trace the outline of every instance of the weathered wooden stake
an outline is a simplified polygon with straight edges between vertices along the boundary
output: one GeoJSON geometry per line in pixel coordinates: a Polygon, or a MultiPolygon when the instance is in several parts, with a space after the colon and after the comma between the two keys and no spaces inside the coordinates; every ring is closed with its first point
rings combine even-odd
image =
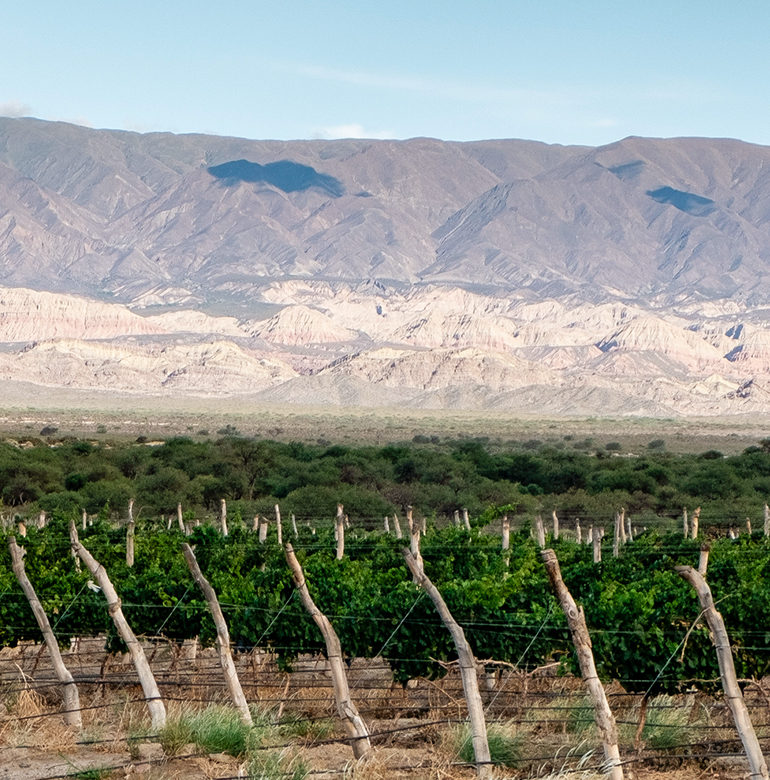
{"type": "Polygon", "coordinates": [[[259,514],[255,514],[253,518],[252,525],[252,532],[258,532],[259,530],[260,525],[259,514]]]}
{"type": "Polygon", "coordinates": [[[295,538],[298,538],[298,532],[295,515],[296,514],[292,513],[291,516],[292,531],[295,538]]]}
{"type": "Polygon", "coordinates": [[[21,537],[26,538],[27,532],[27,528],[26,523],[21,517],[18,521],[18,532],[21,537]]]}
{"type": "Polygon", "coordinates": [[[267,539],[268,528],[269,526],[267,518],[260,516],[259,519],[258,540],[260,544],[265,544],[267,539]]]}
{"type": "Polygon", "coordinates": [[[560,526],[559,528],[559,521],[555,508],[552,513],[553,527],[553,537],[555,541],[559,539],[560,526]]]}
{"type": "Polygon", "coordinates": [[[691,523],[691,539],[698,539],[699,527],[699,519],[701,508],[699,505],[694,511],[691,523]]]}
{"type": "Polygon", "coordinates": [[[575,528],[576,536],[576,541],[578,545],[582,544],[582,531],[580,522],[579,518],[576,518],[575,528]]]}
{"type": "Polygon", "coordinates": [[[220,501],[220,525],[223,536],[228,536],[227,515],[227,510],[226,501],[223,497],[220,501]]]}
{"type": "Polygon", "coordinates": [[[126,536],[126,565],[129,567],[133,567],[135,558],[135,523],[133,519],[130,519],[127,527],[126,536]]]}
{"type": "Polygon", "coordinates": [[[752,527],[750,518],[746,517],[746,526],[748,535],[751,536],[752,532],[752,527]]]}
{"type": "Polygon", "coordinates": [[[321,631],[325,640],[337,711],[348,733],[352,739],[351,743],[354,755],[358,759],[367,755],[371,749],[368,729],[351,698],[339,639],[330,622],[315,604],[308,590],[303,571],[293,551],[291,544],[287,543],[284,548],[287,562],[291,570],[294,583],[303,605],[321,631]]]}
{"type": "Polygon", "coordinates": [[[683,510],[683,519],[682,517],[683,525],[683,535],[685,539],[689,537],[689,530],[688,515],[686,507],[683,510]]]}
{"type": "Polygon", "coordinates": [[[178,527],[181,533],[185,535],[185,525],[183,516],[182,505],[181,503],[178,503],[177,508],[177,519],[178,527]]]}
{"type": "Polygon", "coordinates": [[[344,553],[344,536],[345,532],[344,521],[344,508],[342,504],[337,504],[336,527],[336,560],[342,560],[344,553]]]}
{"type": "Polygon", "coordinates": [[[605,692],[597,673],[588,632],[582,607],[578,607],[563,581],[555,552],[550,549],[541,550],[541,556],[547,571],[550,582],[565,614],[577,655],[582,677],[593,703],[595,720],[603,746],[606,763],[609,770],[608,777],[612,780],[623,780],[623,770],[620,760],[616,722],[608,703],[605,692]]]}
{"type": "MultiPolygon", "coordinates": [[[[420,542],[421,532],[418,524],[413,524],[410,536],[411,544],[410,544],[412,556],[416,559],[422,568],[423,560],[420,551],[420,542]]],[[[407,511],[409,517],[411,514],[412,508],[408,506],[407,511]]],[[[416,584],[418,581],[415,577],[416,584]]]]}
{"type": "Polygon", "coordinates": [[[770,536],[770,507],[766,502],[764,505],[764,536],[766,537],[770,536]]]}
{"type": "Polygon", "coordinates": [[[252,717],[237,674],[231,651],[229,631],[215,591],[203,574],[192,549],[188,543],[182,543],[182,550],[191,573],[203,594],[214,621],[217,634],[216,646],[230,696],[242,722],[249,726],[253,725],[252,717]]]}
{"type": "Polygon", "coordinates": [[[453,517],[454,525],[458,527],[461,525],[460,515],[459,510],[454,510],[453,517]]]}
{"type": "Polygon", "coordinates": [[[387,534],[391,533],[390,532],[389,518],[386,514],[384,517],[383,525],[384,531],[387,534]]]}
{"type": "Polygon", "coordinates": [[[621,519],[619,513],[616,513],[614,523],[613,548],[613,557],[619,557],[619,551],[621,539],[620,535],[622,526],[621,519]]]}
{"type": "Polygon", "coordinates": [[[469,516],[467,508],[462,508],[462,515],[463,525],[466,531],[470,532],[471,530],[469,520],[469,516]]]}
{"type": "Polygon", "coordinates": [[[627,541],[626,529],[625,526],[625,508],[621,506],[619,514],[619,521],[620,539],[621,545],[625,545],[627,541]]]}
{"type": "Polygon", "coordinates": [[[677,566],[674,570],[696,590],[701,609],[711,632],[712,640],[716,650],[722,684],[728,706],[732,713],[735,724],[748,758],[751,780],[768,780],[768,769],[737,680],[729,639],[722,616],[715,608],[711,591],[702,575],[689,566],[677,566]]]}
{"type": "Polygon", "coordinates": [[[283,546],[282,530],[282,526],[280,508],[278,504],[275,504],[276,527],[277,533],[277,538],[279,546],[283,546]]]}
{"type": "Polygon", "coordinates": [[[510,520],[508,514],[504,514],[502,518],[502,550],[507,551],[510,546],[510,520]]]}
{"type": "Polygon", "coordinates": [[[64,717],[65,723],[78,729],[82,729],[82,722],[80,709],[79,692],[71,674],[63,662],[58,644],[45,612],[26,573],[23,559],[26,551],[18,546],[14,537],[10,537],[9,544],[13,571],[30,605],[42,634],[56,675],[62,687],[62,693],[64,705],[64,717]]]}
{"type": "Polygon", "coordinates": [[[601,544],[603,535],[603,529],[597,528],[593,528],[592,531],[593,557],[593,563],[600,563],[602,559],[602,548],[601,544]]]}
{"type": "Polygon", "coordinates": [[[83,509],[81,518],[82,524],[82,529],[84,532],[87,528],[87,521],[88,519],[87,514],[85,509],[83,509]]]}
{"type": "Polygon", "coordinates": [[[540,548],[545,548],[545,533],[543,521],[541,515],[538,514],[535,519],[535,525],[536,539],[537,543],[540,548]]]}
{"type": "Polygon", "coordinates": [[[123,614],[120,600],[104,568],[79,541],[75,523],[70,520],[70,537],[73,550],[83,562],[101,588],[108,606],[109,613],[122,639],[127,646],[138,675],[151,717],[152,728],[157,731],[164,727],[166,719],[166,712],[152,671],[141,646],[123,614]]]}
{"type": "Polygon", "coordinates": [[[701,576],[705,578],[707,570],[710,549],[709,545],[704,543],[700,548],[700,552],[698,568],[698,572],[701,576]]]}
{"type": "Polygon", "coordinates": [[[459,667],[469,714],[474,754],[479,778],[489,778],[493,775],[482,701],[478,686],[476,662],[463,630],[453,617],[439,591],[425,573],[421,562],[407,550],[403,550],[405,560],[415,582],[420,585],[432,600],[444,624],[450,632],[458,653],[459,667]]]}
{"type": "Polygon", "coordinates": [[[394,522],[394,526],[396,539],[402,539],[403,536],[398,516],[394,512],[393,518],[394,522]]]}

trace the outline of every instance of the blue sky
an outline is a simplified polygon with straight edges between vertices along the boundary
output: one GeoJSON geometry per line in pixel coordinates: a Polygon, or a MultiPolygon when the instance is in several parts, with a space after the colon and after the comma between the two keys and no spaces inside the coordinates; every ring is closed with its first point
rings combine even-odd
{"type": "Polygon", "coordinates": [[[0,114],[37,116],[95,126],[145,131],[204,132],[253,138],[390,137],[430,136],[447,139],[528,138],[557,143],[603,144],[630,135],[663,136],[726,136],[770,145],[770,58],[767,54],[770,1],[723,2],[566,0],[457,0],[272,2],[225,0],[219,2],[122,0],[9,0],[4,3],[0,52],[0,114]]]}

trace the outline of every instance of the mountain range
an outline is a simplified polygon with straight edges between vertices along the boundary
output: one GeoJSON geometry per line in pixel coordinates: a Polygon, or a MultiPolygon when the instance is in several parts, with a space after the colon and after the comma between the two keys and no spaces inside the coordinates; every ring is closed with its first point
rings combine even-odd
{"type": "Polygon", "coordinates": [[[770,148],[724,139],[625,139],[597,149],[506,139],[463,143],[434,140],[257,141],[204,135],[142,134],[23,119],[0,120],[0,378],[54,387],[103,388],[135,397],[158,394],[241,395],[250,402],[485,409],[547,414],[712,415],[770,412],[770,148]]]}

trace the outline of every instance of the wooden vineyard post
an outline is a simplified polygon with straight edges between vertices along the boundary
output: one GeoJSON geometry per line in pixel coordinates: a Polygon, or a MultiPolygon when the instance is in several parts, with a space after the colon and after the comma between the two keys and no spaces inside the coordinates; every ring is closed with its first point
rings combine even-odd
{"type": "Polygon", "coordinates": [[[461,525],[460,515],[459,510],[454,510],[453,517],[453,521],[455,526],[458,527],[461,525]]]}
{"type": "Polygon", "coordinates": [[[615,558],[619,557],[621,538],[622,521],[619,513],[615,513],[613,543],[613,557],[615,558]]]}
{"type": "Polygon", "coordinates": [[[698,538],[699,528],[699,518],[701,510],[701,507],[697,507],[694,512],[691,523],[691,538],[694,540],[698,538]]]}
{"type": "Polygon", "coordinates": [[[402,531],[398,517],[395,513],[393,516],[395,533],[396,539],[402,539],[403,537],[402,531]]]}
{"type": "Polygon", "coordinates": [[[564,611],[577,655],[582,677],[593,704],[596,724],[602,743],[610,780],[623,780],[623,775],[618,746],[617,727],[606,697],[604,689],[597,675],[590,638],[582,608],[578,607],[562,579],[561,572],[555,552],[549,548],[540,552],[553,589],[564,611]]]}
{"type": "Polygon", "coordinates": [[[133,568],[135,555],[135,524],[132,518],[129,522],[126,534],[126,565],[133,568]]]}
{"type": "MultiPolygon", "coordinates": [[[[414,559],[418,562],[421,569],[423,565],[423,560],[420,551],[420,540],[421,534],[419,525],[415,523],[411,525],[410,541],[411,553],[414,559]]],[[[412,508],[411,506],[407,508],[407,514],[410,519],[411,517],[412,508]]],[[[416,578],[415,580],[416,584],[418,582],[416,578]]]]}
{"type": "Polygon", "coordinates": [[[421,561],[404,548],[403,555],[415,582],[420,585],[432,600],[444,624],[450,633],[458,653],[458,658],[464,693],[467,702],[477,774],[481,778],[492,778],[492,766],[482,701],[478,686],[476,661],[462,628],[454,619],[439,591],[425,573],[421,561]]]}
{"type": "Polygon", "coordinates": [[[350,737],[354,756],[359,759],[367,755],[371,749],[368,729],[351,698],[339,639],[330,622],[315,604],[308,590],[303,571],[295,555],[291,544],[287,543],[284,549],[287,562],[292,573],[293,580],[303,605],[320,630],[325,640],[337,711],[350,737]]]}
{"type": "Polygon", "coordinates": [[[737,681],[729,639],[722,616],[715,608],[711,591],[701,574],[689,566],[676,566],[675,571],[695,589],[701,608],[712,635],[712,640],[716,650],[722,684],[726,699],[749,761],[751,780],[768,780],[768,769],[739,686],[737,681]]]}
{"type": "Polygon", "coordinates": [[[630,515],[626,517],[626,533],[628,541],[633,541],[634,535],[631,519],[630,515]]]}
{"type": "Polygon", "coordinates": [[[259,516],[258,540],[260,544],[265,544],[267,539],[268,527],[268,522],[266,517],[259,516]]]}
{"type": "Polygon", "coordinates": [[[701,547],[700,552],[698,568],[698,572],[701,576],[705,578],[707,570],[710,548],[708,544],[703,544],[701,547]]]}
{"type": "Polygon", "coordinates": [[[82,529],[84,532],[87,528],[87,519],[88,521],[87,513],[85,509],[83,509],[81,518],[82,522],[82,529]]]}
{"type": "Polygon", "coordinates": [[[689,536],[689,530],[688,515],[686,507],[683,510],[683,519],[682,517],[683,525],[683,536],[686,540],[689,536]]]}
{"type": "Polygon", "coordinates": [[[186,531],[184,521],[182,507],[181,503],[178,503],[177,508],[177,521],[180,532],[184,535],[186,531]]]}
{"type": "Polygon", "coordinates": [[[764,505],[764,524],[763,528],[764,536],[766,537],[770,536],[770,507],[766,502],[764,505]]]}
{"type": "Polygon", "coordinates": [[[384,533],[389,534],[390,532],[389,518],[386,514],[384,517],[383,524],[384,533]]]}
{"type": "Polygon", "coordinates": [[[545,548],[545,532],[542,517],[538,514],[535,519],[536,540],[539,548],[545,548]]]}
{"type": "Polygon", "coordinates": [[[576,542],[579,546],[583,543],[582,536],[582,530],[579,518],[576,518],[575,525],[576,542]]]}
{"type": "Polygon", "coordinates": [[[282,531],[282,526],[280,508],[278,504],[275,504],[274,510],[275,510],[278,545],[282,547],[283,546],[282,531]]]}
{"type": "Polygon", "coordinates": [[[30,605],[42,634],[56,675],[62,687],[62,693],[64,705],[64,717],[65,723],[78,729],[82,729],[79,694],[77,687],[71,674],[63,662],[58,644],[45,612],[26,573],[23,559],[26,551],[18,546],[14,537],[10,537],[9,544],[13,571],[30,605]]]}
{"type": "Polygon", "coordinates": [[[293,536],[298,539],[298,531],[296,522],[296,518],[294,513],[292,513],[291,516],[291,521],[293,536]]]}
{"type": "Polygon", "coordinates": [[[618,516],[619,520],[620,540],[621,546],[626,544],[627,538],[625,523],[625,508],[621,506],[618,516]]]}
{"type": "Polygon", "coordinates": [[[509,550],[510,544],[510,520],[508,514],[504,514],[502,518],[502,550],[505,551],[509,550]]]}
{"type": "Polygon", "coordinates": [[[70,520],[70,536],[72,549],[83,562],[101,588],[108,606],[109,613],[122,639],[127,646],[138,675],[151,717],[152,727],[156,732],[165,726],[166,712],[152,671],[140,643],[127,622],[121,608],[121,602],[104,568],[79,541],[75,522],[70,520]]]}
{"type": "Polygon", "coordinates": [[[193,578],[200,588],[205,598],[215,624],[217,635],[216,643],[220,661],[231,698],[243,722],[249,726],[253,725],[252,717],[237,674],[231,651],[229,631],[216,594],[214,590],[202,572],[192,549],[188,543],[182,543],[182,551],[193,578]]]}
{"type": "Polygon", "coordinates": [[[469,520],[469,516],[467,508],[462,508],[462,518],[464,527],[466,531],[470,532],[471,530],[469,520]]]}
{"type": "Polygon", "coordinates": [[[223,497],[220,501],[220,524],[222,535],[226,537],[228,536],[227,515],[227,510],[226,501],[223,497]]]}
{"type": "Polygon", "coordinates": [[[555,508],[552,513],[553,529],[553,536],[554,540],[558,540],[559,538],[560,529],[558,516],[555,508]]]}
{"type": "Polygon", "coordinates": [[[345,543],[344,536],[345,532],[344,521],[344,508],[342,504],[337,504],[337,513],[335,522],[336,538],[336,560],[342,560],[344,553],[344,547],[345,543]]]}
{"type": "Polygon", "coordinates": [[[592,537],[593,553],[593,563],[600,563],[602,559],[602,548],[601,546],[603,534],[603,529],[597,527],[592,529],[593,533],[592,537]]]}

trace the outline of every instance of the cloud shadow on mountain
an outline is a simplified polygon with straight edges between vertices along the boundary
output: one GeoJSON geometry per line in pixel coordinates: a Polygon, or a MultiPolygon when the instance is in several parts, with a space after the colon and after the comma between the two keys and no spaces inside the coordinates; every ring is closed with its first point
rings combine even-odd
{"type": "Polygon", "coordinates": [[[319,189],[334,197],[339,197],[344,194],[344,185],[336,177],[320,173],[311,167],[287,160],[283,160],[265,165],[241,159],[209,167],[208,172],[227,186],[234,186],[242,182],[267,183],[287,193],[302,191],[314,188],[319,189]]]}
{"type": "Polygon", "coordinates": [[[674,189],[666,186],[655,190],[647,191],[647,195],[662,204],[671,205],[684,212],[694,216],[707,216],[713,212],[716,208],[713,200],[691,193],[674,189]]]}

